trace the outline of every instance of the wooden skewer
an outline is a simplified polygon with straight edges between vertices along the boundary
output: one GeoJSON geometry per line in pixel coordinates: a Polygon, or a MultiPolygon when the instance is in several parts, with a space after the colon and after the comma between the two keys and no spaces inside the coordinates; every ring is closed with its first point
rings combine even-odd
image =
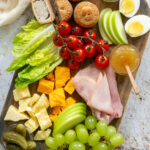
{"type": "Polygon", "coordinates": [[[136,95],[139,94],[139,90],[133,76],[129,66],[127,65],[125,65],[126,70],[130,79],[131,83],[136,95]]]}

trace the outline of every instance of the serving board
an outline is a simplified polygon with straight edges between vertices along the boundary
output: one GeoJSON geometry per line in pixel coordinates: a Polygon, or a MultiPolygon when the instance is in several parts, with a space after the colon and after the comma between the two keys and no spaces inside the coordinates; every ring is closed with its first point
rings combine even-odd
{"type": "MultiPolygon", "coordinates": [[[[15,123],[11,122],[6,122],[5,123],[4,118],[9,106],[12,104],[16,106],[17,106],[13,99],[13,92],[15,81],[16,75],[17,77],[18,72],[16,71],[13,78],[7,97],[7,98],[4,105],[0,119],[0,145],[1,143],[4,147],[2,139],[2,133],[6,131],[9,131],[15,123]]],[[[125,76],[117,75],[117,80],[118,88],[122,104],[123,104],[124,110],[125,111],[126,110],[126,106],[128,102],[129,97],[132,87],[129,79],[128,76],[125,76]]],[[[145,49],[149,34],[150,33],[148,33],[143,36],[136,38],[132,38],[128,37],[128,39],[129,43],[135,45],[139,51],[140,57],[141,60],[145,49]]],[[[112,3],[108,3],[104,2],[101,0],[87,0],[97,5],[100,11],[103,9],[108,7],[114,9],[112,10],[117,10],[119,5],[118,2],[112,3]]],[[[138,14],[144,14],[150,16],[150,10],[146,1],[145,0],[141,0],[141,3],[140,8],[138,12],[138,14]]],[[[121,121],[123,117],[122,115],[122,118],[118,119],[115,119],[111,124],[115,125],[117,129],[119,129],[121,121]]],[[[43,142],[38,142],[38,145],[37,150],[45,150],[46,148],[45,144],[41,143],[43,142]]],[[[37,83],[33,83],[35,84],[31,84],[29,88],[30,88],[31,93],[33,93],[36,91],[37,83]]],[[[82,68],[88,65],[88,64],[92,62],[93,61],[87,60],[86,60],[82,66],[82,68]]],[[[56,16],[57,14],[57,22],[60,18],[57,8],[54,9],[56,16]]],[[[82,100],[80,96],[76,93],[74,93],[73,96],[74,97],[79,100],[82,100]]],[[[99,39],[101,38],[98,30],[98,26],[97,26],[93,28],[97,31],[97,35],[99,39]]],[[[124,24],[127,20],[128,19],[122,16],[122,17],[124,24]]],[[[138,69],[133,73],[134,77],[136,77],[136,72],[137,74],[138,69]]],[[[51,0],[51,2],[55,3],[53,6],[56,7],[56,6],[55,0],[51,0]]],[[[73,3],[73,6],[77,5],[75,4],[77,3],[73,3]]],[[[76,72],[72,72],[73,76],[76,72]]],[[[114,47],[112,45],[110,50],[114,47]]],[[[63,66],[65,64],[64,62],[63,66]]]]}

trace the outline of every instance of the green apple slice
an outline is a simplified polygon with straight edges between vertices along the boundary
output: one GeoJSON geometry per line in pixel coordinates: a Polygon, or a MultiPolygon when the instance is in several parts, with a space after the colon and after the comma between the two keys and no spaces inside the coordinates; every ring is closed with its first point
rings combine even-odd
{"type": "Polygon", "coordinates": [[[85,115],[86,117],[86,111],[84,110],[79,110],[81,111],[74,112],[69,115],[65,117],[60,119],[57,123],[54,123],[54,129],[60,128],[58,127],[62,125],[60,124],[63,124],[65,121],[66,120],[69,118],[72,118],[77,115],[85,115]]]}
{"type": "Polygon", "coordinates": [[[118,44],[122,44],[122,43],[116,35],[115,30],[112,28],[114,28],[113,21],[112,22],[113,18],[112,20],[114,12],[113,12],[109,14],[107,21],[107,28],[112,37],[114,38],[117,43],[118,44]]]}
{"type": "Polygon", "coordinates": [[[85,114],[86,116],[86,108],[82,107],[78,107],[73,109],[71,110],[73,111],[68,112],[64,115],[60,117],[59,115],[57,118],[58,119],[54,121],[54,125],[57,125],[58,123],[59,122],[65,118],[67,118],[71,116],[73,116],[73,115],[78,113],[79,114],[85,114]]]}
{"type": "Polygon", "coordinates": [[[77,103],[75,104],[74,104],[62,111],[56,119],[55,121],[56,123],[58,119],[59,121],[59,118],[62,118],[71,112],[75,109],[78,109],[82,107],[86,109],[86,105],[83,103],[77,103]]]}
{"type": "Polygon", "coordinates": [[[75,126],[80,123],[84,121],[86,117],[85,115],[76,115],[71,118],[66,119],[57,129],[54,128],[53,132],[53,136],[54,136],[59,133],[63,133],[69,129],[73,128],[75,126]]]}
{"type": "Polygon", "coordinates": [[[105,8],[107,9],[103,9],[100,14],[99,21],[98,20],[99,31],[102,37],[106,42],[107,40],[109,44],[112,44],[112,42],[107,36],[104,31],[102,24],[102,18],[105,12],[109,10],[111,11],[111,9],[109,8],[105,8]]]}
{"type": "Polygon", "coordinates": [[[111,35],[108,30],[107,25],[107,20],[110,18],[108,18],[112,11],[113,10],[107,10],[103,15],[102,20],[102,24],[104,31],[108,37],[112,42],[112,43],[117,44],[117,43],[111,35]]]}
{"type": "Polygon", "coordinates": [[[121,16],[119,11],[114,11],[112,17],[112,26],[114,27],[112,27],[114,31],[114,32],[118,38],[122,43],[123,44],[128,44],[128,41],[126,36],[124,27],[122,21],[121,16]]]}

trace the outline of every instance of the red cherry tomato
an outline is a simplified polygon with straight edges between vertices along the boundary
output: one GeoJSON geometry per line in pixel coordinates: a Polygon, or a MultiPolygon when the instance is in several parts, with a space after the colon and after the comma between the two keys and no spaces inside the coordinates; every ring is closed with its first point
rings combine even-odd
{"type": "Polygon", "coordinates": [[[75,70],[79,68],[80,67],[80,63],[75,61],[71,59],[69,60],[68,60],[67,64],[70,69],[75,70]]]}
{"type": "MultiPolygon", "coordinates": [[[[94,40],[96,40],[96,35],[95,31],[91,30],[86,30],[83,34],[83,36],[88,37],[94,40]]],[[[93,42],[88,39],[84,39],[84,40],[86,43],[90,43],[91,44],[93,42]]]]}
{"type": "Polygon", "coordinates": [[[68,48],[73,49],[77,48],[79,43],[79,39],[74,35],[69,35],[65,41],[66,41],[68,48]]]}
{"type": "Polygon", "coordinates": [[[60,51],[59,53],[62,58],[65,59],[70,59],[70,54],[66,47],[63,47],[60,51]]]}
{"type": "Polygon", "coordinates": [[[77,36],[81,36],[83,33],[83,28],[77,25],[75,26],[73,26],[72,29],[72,34],[77,36]]]}
{"type": "Polygon", "coordinates": [[[85,57],[85,53],[83,49],[81,48],[75,48],[77,49],[73,50],[74,54],[73,52],[73,60],[77,61],[75,62],[80,62],[84,61],[85,57]]]}
{"type": "Polygon", "coordinates": [[[101,47],[103,47],[107,52],[109,50],[109,46],[108,42],[103,40],[100,40],[96,42],[102,46],[100,47],[99,45],[95,45],[96,47],[97,52],[103,54],[103,51],[101,47]]]}
{"type": "Polygon", "coordinates": [[[100,55],[97,56],[95,60],[95,63],[96,67],[102,70],[108,67],[109,65],[109,60],[107,56],[105,55],[100,54],[100,55]]]}
{"type": "Polygon", "coordinates": [[[63,36],[67,35],[71,32],[71,28],[70,24],[64,21],[63,21],[59,23],[58,26],[58,30],[61,36],[63,36]]]}
{"type": "Polygon", "coordinates": [[[79,39],[78,46],[78,47],[82,48],[84,45],[84,44],[83,40],[79,39]]]}
{"type": "Polygon", "coordinates": [[[63,44],[62,40],[61,39],[59,34],[55,34],[57,35],[54,35],[53,39],[53,43],[57,46],[62,46],[63,44]]]}
{"type": "Polygon", "coordinates": [[[84,49],[86,56],[86,57],[90,58],[95,56],[96,52],[96,50],[95,46],[91,44],[86,44],[88,45],[85,45],[83,49],[84,49]]]}

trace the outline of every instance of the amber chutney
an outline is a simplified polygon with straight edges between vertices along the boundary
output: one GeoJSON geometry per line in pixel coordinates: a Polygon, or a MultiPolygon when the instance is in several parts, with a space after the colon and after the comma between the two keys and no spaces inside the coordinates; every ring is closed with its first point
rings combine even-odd
{"type": "Polygon", "coordinates": [[[112,68],[117,72],[115,73],[121,74],[125,74],[123,75],[127,74],[127,72],[125,66],[126,65],[128,65],[129,66],[131,71],[133,72],[139,65],[140,60],[139,56],[139,52],[137,48],[135,46],[131,45],[127,45],[129,44],[125,45],[120,45],[116,47],[111,51],[110,57],[110,61],[112,68]]]}

